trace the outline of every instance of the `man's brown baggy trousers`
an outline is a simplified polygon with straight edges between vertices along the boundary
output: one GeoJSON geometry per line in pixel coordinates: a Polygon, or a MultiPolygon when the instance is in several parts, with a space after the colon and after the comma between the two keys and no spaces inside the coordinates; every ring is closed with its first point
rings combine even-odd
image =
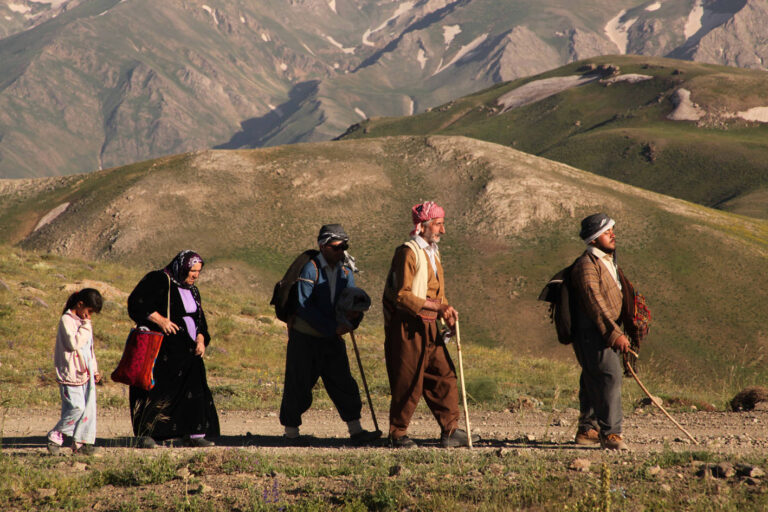
{"type": "Polygon", "coordinates": [[[446,347],[438,336],[436,321],[429,321],[397,309],[386,327],[385,336],[385,357],[391,392],[390,420],[389,437],[397,438],[406,434],[412,415],[422,395],[444,433],[451,433],[457,426],[459,417],[457,379],[454,366],[446,347]]]}

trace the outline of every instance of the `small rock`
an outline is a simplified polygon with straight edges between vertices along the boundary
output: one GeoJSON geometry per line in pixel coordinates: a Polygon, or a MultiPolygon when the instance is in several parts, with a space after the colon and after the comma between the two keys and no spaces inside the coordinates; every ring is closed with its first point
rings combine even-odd
{"type": "Polygon", "coordinates": [[[476,470],[473,470],[468,473],[468,475],[469,477],[478,478],[482,477],[483,475],[480,471],[476,470]]]}
{"type": "Polygon", "coordinates": [[[269,474],[270,477],[275,478],[283,478],[285,475],[281,473],[274,470],[272,470],[269,474]]]}
{"type": "Polygon", "coordinates": [[[746,478],[745,481],[748,485],[753,486],[758,486],[762,483],[761,482],[760,480],[755,478],[749,477],[750,478],[746,478]]]}
{"type": "Polygon", "coordinates": [[[576,471],[583,472],[587,472],[590,470],[591,462],[590,460],[586,459],[577,458],[572,461],[569,467],[569,469],[576,471]]]}
{"type": "Polygon", "coordinates": [[[525,435],[525,440],[528,442],[535,442],[536,440],[536,436],[532,434],[529,434],[525,435]]]}
{"type": "Polygon", "coordinates": [[[671,486],[668,484],[665,483],[660,485],[660,487],[662,491],[667,492],[671,492],[671,486]]]}
{"type": "Polygon", "coordinates": [[[509,453],[509,451],[503,448],[497,448],[494,453],[498,457],[503,457],[509,453]]]}
{"type": "Polygon", "coordinates": [[[648,476],[654,477],[660,474],[661,470],[660,466],[656,465],[651,467],[647,468],[646,472],[648,476]]]}
{"type": "Polygon", "coordinates": [[[188,467],[185,466],[177,470],[176,475],[178,477],[183,480],[188,480],[191,475],[191,473],[188,468],[188,467]]]}
{"type": "Polygon", "coordinates": [[[36,490],[39,498],[43,499],[46,498],[53,498],[57,493],[57,489],[55,488],[39,488],[36,490]]]}
{"type": "Polygon", "coordinates": [[[741,476],[753,478],[760,478],[765,476],[765,472],[759,467],[746,464],[737,464],[735,467],[736,472],[741,476]]]}
{"type": "Polygon", "coordinates": [[[195,493],[198,494],[210,494],[213,490],[211,487],[203,483],[201,483],[197,488],[195,493]]]}
{"type": "Polygon", "coordinates": [[[736,472],[732,464],[725,462],[721,462],[715,465],[707,465],[702,468],[704,471],[708,471],[711,475],[717,478],[729,478],[734,476],[736,472]]]}
{"type": "Polygon", "coordinates": [[[71,466],[73,470],[78,471],[84,471],[88,469],[88,464],[81,462],[74,462],[71,466]]]}

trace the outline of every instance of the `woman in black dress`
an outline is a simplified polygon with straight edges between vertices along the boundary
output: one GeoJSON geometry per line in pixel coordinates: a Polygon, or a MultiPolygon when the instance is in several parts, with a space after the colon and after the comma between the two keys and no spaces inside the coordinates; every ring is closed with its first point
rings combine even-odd
{"type": "Polygon", "coordinates": [[[138,326],[165,334],[153,371],[155,386],[149,391],[131,386],[129,394],[134,435],[142,437],[142,446],[153,446],[152,440],[182,438],[187,445],[202,447],[214,445],[207,437],[219,437],[219,421],[211,392],[207,384],[205,367],[202,357],[210,341],[210,337],[198,290],[195,284],[204,263],[201,257],[193,251],[186,250],[179,253],[164,269],[150,272],[139,282],[128,298],[128,313],[138,326]],[[170,319],[166,316],[170,300],[170,319]]]}

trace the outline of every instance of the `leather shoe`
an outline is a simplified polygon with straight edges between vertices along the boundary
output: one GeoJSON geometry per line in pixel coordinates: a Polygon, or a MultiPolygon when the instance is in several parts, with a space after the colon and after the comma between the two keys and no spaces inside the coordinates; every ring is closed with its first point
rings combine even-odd
{"type": "Polygon", "coordinates": [[[601,447],[605,449],[614,450],[629,450],[629,446],[625,443],[620,434],[615,434],[602,435],[601,433],[599,438],[601,447]]]}
{"type": "Polygon", "coordinates": [[[398,437],[394,437],[390,436],[389,439],[389,445],[393,448],[416,448],[417,444],[410,438],[406,435],[398,437]]]}
{"type": "Polygon", "coordinates": [[[600,443],[599,434],[596,429],[590,429],[586,431],[577,431],[575,438],[575,444],[585,446],[596,445],[600,443]]]}
{"type": "MultiPolygon", "coordinates": [[[[441,436],[441,445],[445,448],[468,446],[468,438],[465,430],[457,428],[449,434],[444,432],[441,436]]],[[[472,442],[474,443],[480,440],[478,435],[472,435],[472,442]]]]}
{"type": "Polygon", "coordinates": [[[215,443],[209,440],[204,437],[196,438],[191,438],[187,437],[184,441],[185,446],[202,448],[211,447],[215,445],[215,443]]]}
{"type": "Polygon", "coordinates": [[[152,437],[146,436],[141,436],[136,438],[134,442],[134,447],[142,449],[151,449],[156,448],[157,444],[152,437]]]}

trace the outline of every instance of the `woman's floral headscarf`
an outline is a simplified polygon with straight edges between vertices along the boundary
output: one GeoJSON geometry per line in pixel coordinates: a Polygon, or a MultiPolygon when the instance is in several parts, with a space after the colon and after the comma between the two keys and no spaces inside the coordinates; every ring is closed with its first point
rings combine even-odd
{"type": "Polygon", "coordinates": [[[204,262],[200,255],[191,250],[183,250],[176,255],[173,259],[164,269],[164,271],[178,287],[189,289],[195,285],[188,285],[184,282],[188,275],[191,268],[198,263],[204,266],[204,262]]]}

